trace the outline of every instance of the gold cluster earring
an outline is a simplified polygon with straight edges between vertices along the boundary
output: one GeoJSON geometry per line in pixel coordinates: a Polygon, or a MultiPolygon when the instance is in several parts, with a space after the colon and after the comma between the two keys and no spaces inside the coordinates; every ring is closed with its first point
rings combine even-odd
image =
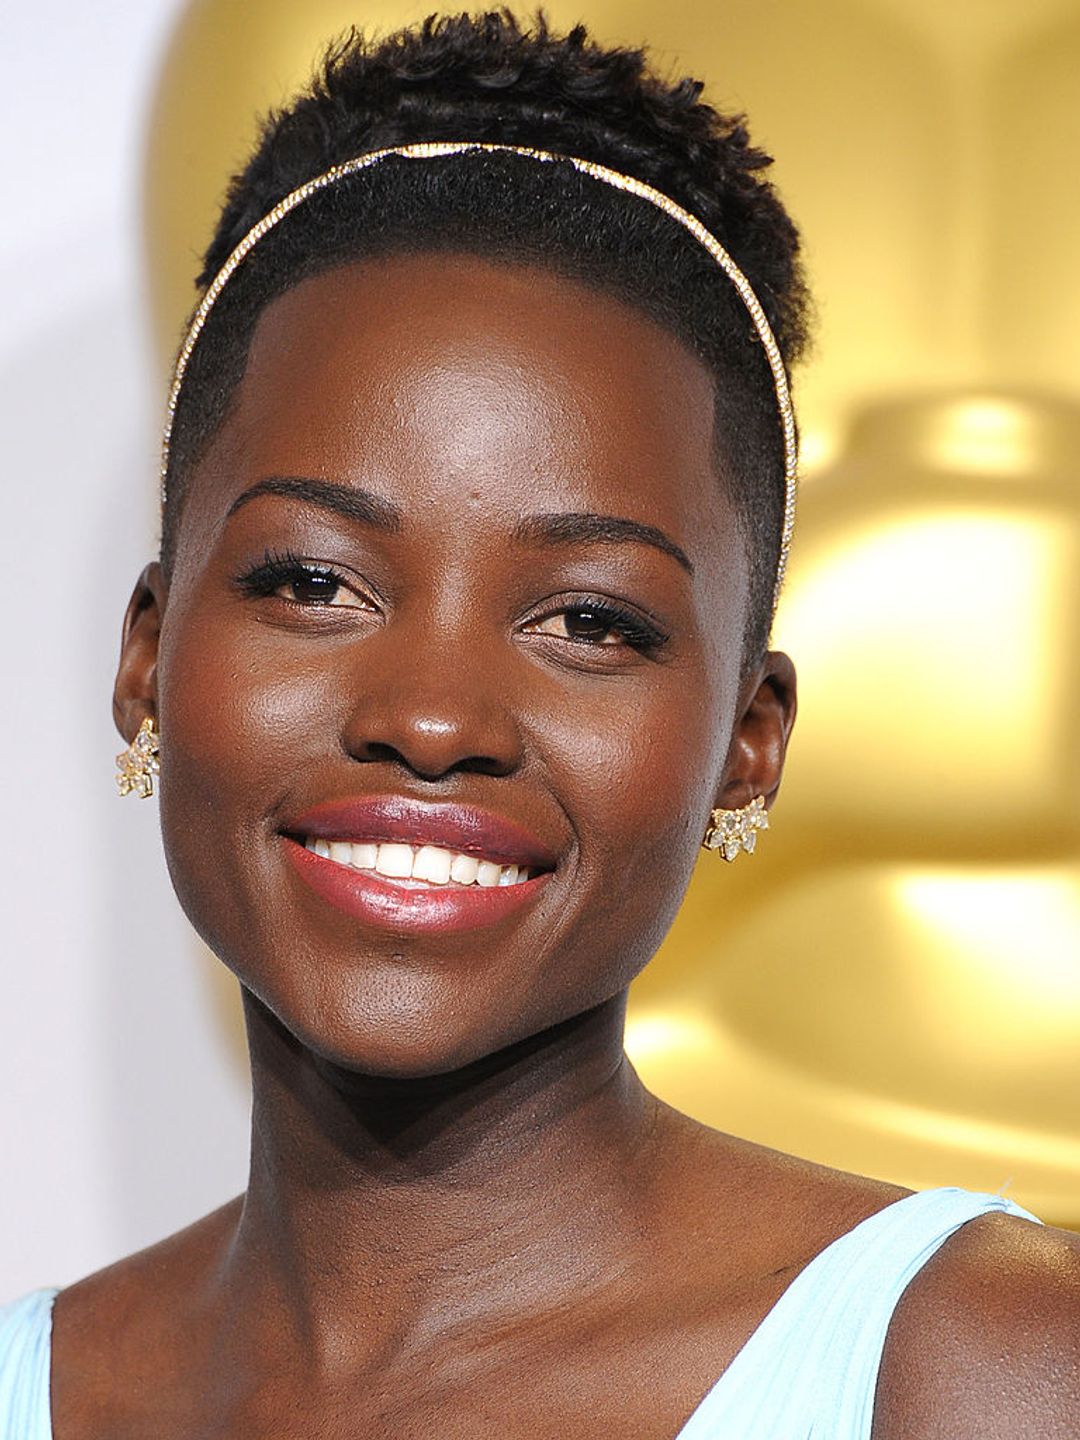
{"type": "Polygon", "coordinates": [[[154,794],[155,778],[160,772],[160,743],[152,717],[147,717],[143,721],[133,741],[116,759],[117,770],[116,779],[120,797],[133,793],[144,800],[154,794]]]}
{"type": "Polygon", "coordinates": [[[746,806],[734,810],[719,808],[712,811],[703,842],[703,847],[710,850],[718,850],[726,861],[733,862],[740,853],[753,854],[756,846],[758,832],[769,828],[764,796],[757,796],[746,806]]]}

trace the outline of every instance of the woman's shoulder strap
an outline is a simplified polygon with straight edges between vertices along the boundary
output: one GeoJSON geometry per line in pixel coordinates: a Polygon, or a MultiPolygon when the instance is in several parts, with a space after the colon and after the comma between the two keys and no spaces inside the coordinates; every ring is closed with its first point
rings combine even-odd
{"type": "Polygon", "coordinates": [[[950,1188],[913,1193],[881,1209],[830,1244],[800,1272],[741,1351],[681,1435],[679,1440],[711,1440],[715,1436],[767,1434],[775,1440],[870,1440],[877,1380],[889,1325],[906,1287],[951,1235],[970,1220],[987,1213],[1004,1212],[1034,1221],[1035,1217],[1003,1197],[950,1188]]]}
{"type": "Polygon", "coordinates": [[[0,1440],[51,1440],[49,1394],[52,1306],[57,1290],[43,1288],[0,1308],[0,1440]]]}
{"type": "Polygon", "coordinates": [[[915,1193],[878,1211],[822,1253],[819,1273],[811,1276],[804,1302],[819,1313],[818,1334],[814,1341],[818,1371],[818,1405],[828,1432],[856,1440],[870,1440],[877,1382],[889,1327],[899,1302],[912,1281],[952,1235],[970,1221],[991,1212],[1011,1214],[1036,1223],[1036,1218],[1005,1197],[947,1188],[915,1193]]]}

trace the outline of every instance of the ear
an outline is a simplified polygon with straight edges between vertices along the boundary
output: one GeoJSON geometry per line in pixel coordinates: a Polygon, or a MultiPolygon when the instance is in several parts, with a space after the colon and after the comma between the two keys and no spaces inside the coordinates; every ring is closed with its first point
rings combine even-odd
{"type": "Polygon", "coordinates": [[[167,586],[159,563],[155,562],[146,566],[136,583],[124,617],[120,659],[114,688],[113,703],[114,722],[125,741],[131,743],[145,717],[157,718],[156,666],[161,623],[167,596],[167,586]]]}
{"type": "Polygon", "coordinates": [[[787,655],[778,651],[769,651],[747,680],[743,692],[743,707],[734,727],[716,805],[721,808],[738,809],[748,804],[757,796],[764,796],[767,806],[772,804],[780,785],[788,742],[795,719],[797,706],[795,666],[787,655]]]}

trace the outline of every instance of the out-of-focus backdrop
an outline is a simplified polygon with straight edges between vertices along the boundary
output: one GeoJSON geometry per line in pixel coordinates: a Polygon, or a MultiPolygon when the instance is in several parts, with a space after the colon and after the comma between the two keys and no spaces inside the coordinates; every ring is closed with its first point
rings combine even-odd
{"type": "MultiPolygon", "coordinates": [[[[636,988],[628,1043],[641,1072],[667,1098],[712,1123],[814,1158],[917,1185],[953,1182],[1010,1193],[1058,1223],[1080,1224],[1080,288],[1080,6],[1076,0],[631,0],[550,0],[555,24],[586,18],[601,39],[648,43],[662,67],[706,76],[715,103],[748,111],[756,138],[779,157],[774,174],[803,229],[820,312],[818,353],[799,383],[806,471],[798,543],[775,638],[801,666],[802,702],[788,780],[758,855],[730,867],[706,856],[670,941],[636,988]]],[[[0,762],[5,809],[0,920],[0,1297],[40,1283],[62,1283],[183,1223],[243,1185],[247,1099],[235,994],[180,918],[165,878],[153,807],[112,800],[109,694],[120,615],[133,578],[153,550],[155,453],[166,364],[192,297],[191,280],[224,185],[254,137],[254,117],[302,83],[323,40],[352,22],[387,30],[430,8],[384,0],[141,0],[96,7],[45,0],[8,21],[0,88],[9,204],[0,247],[5,303],[0,351],[6,562],[0,762]]]]}

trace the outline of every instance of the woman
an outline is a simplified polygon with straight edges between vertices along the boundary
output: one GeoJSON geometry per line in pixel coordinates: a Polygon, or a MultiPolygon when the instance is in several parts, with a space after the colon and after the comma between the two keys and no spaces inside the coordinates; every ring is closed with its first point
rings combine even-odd
{"type": "Polygon", "coordinates": [[[184,910],[242,985],[255,1095],[248,1191],[181,1234],[62,1291],[26,1296],[0,1318],[0,1415],[11,1438],[496,1436],[773,1437],[777,1440],[1075,1435],[1080,1427],[1080,1247],[998,1198],[943,1191],[917,1195],[792,1159],[701,1127],[644,1092],[621,1050],[626,990],[666,933],[703,840],[729,858],[752,848],[777,792],[795,709],[795,670],[767,641],[794,513],[794,431],[786,380],[806,331],[795,233],[741,127],[645,71],[642,57],[490,16],[433,22],[368,48],[355,37],[331,56],[319,85],[271,124],[230,194],[200,280],[204,295],[180,352],[165,441],[162,557],[139,578],[128,613],[115,696],[123,789],[160,790],[166,856],[184,910]]]}

